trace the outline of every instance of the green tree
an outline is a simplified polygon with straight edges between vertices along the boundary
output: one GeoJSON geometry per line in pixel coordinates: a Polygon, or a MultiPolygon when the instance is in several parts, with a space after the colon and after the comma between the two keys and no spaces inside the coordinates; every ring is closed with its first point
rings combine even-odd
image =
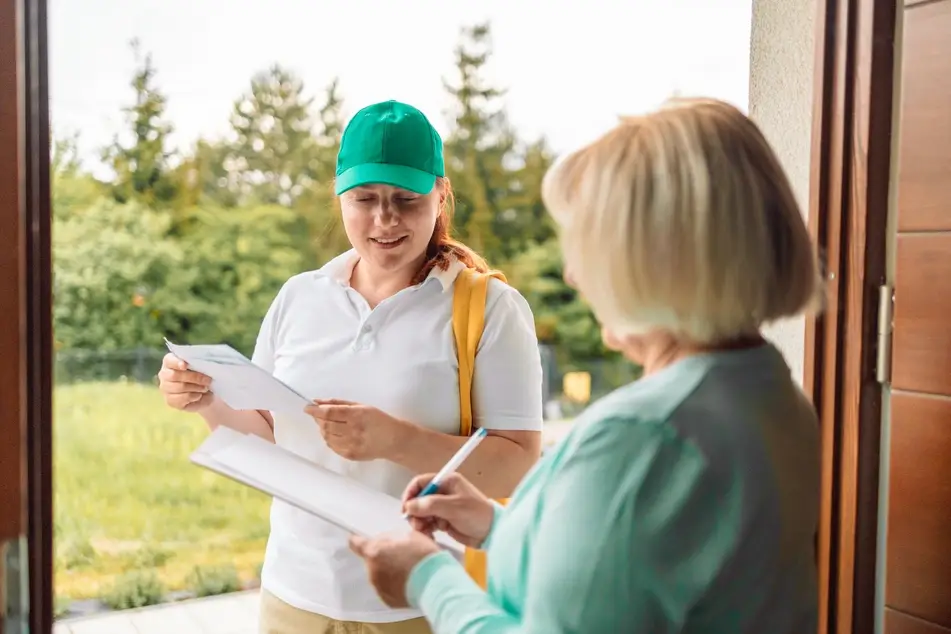
{"type": "Polygon", "coordinates": [[[641,370],[617,353],[609,350],[603,344],[601,329],[590,308],[577,293],[564,282],[562,261],[557,237],[552,237],[546,242],[530,246],[514,259],[509,268],[509,281],[522,292],[533,309],[539,341],[548,344],[553,348],[560,372],[579,370],[589,372],[592,378],[592,394],[597,397],[637,378],[641,370]]]}
{"type": "Polygon", "coordinates": [[[183,261],[181,248],[167,235],[171,220],[167,214],[149,209],[138,203],[118,204],[110,200],[101,200],[82,211],[57,218],[53,239],[54,266],[53,287],[53,312],[55,340],[58,347],[105,350],[111,350],[159,346],[164,329],[163,316],[177,299],[168,287],[168,280],[178,273],[183,261]]]}
{"type": "Polygon", "coordinates": [[[72,174],[80,171],[82,166],[78,151],[79,137],[79,133],[75,132],[68,136],[53,139],[51,151],[50,169],[53,174],[67,173],[72,174]]]}
{"type": "Polygon", "coordinates": [[[246,199],[266,204],[278,204],[289,207],[315,181],[319,167],[319,154],[313,130],[315,124],[310,110],[314,99],[305,97],[303,82],[292,72],[277,64],[268,70],[257,74],[252,78],[250,91],[234,102],[231,118],[231,125],[235,135],[233,150],[242,196],[246,199]]]}
{"type": "Polygon", "coordinates": [[[503,91],[491,85],[485,77],[485,67],[492,54],[490,25],[486,23],[463,28],[454,55],[455,81],[444,81],[444,85],[452,100],[450,115],[452,129],[445,143],[447,171],[455,191],[457,204],[455,226],[469,245],[481,252],[492,262],[497,263],[509,255],[498,230],[503,211],[507,208],[508,174],[506,163],[514,154],[515,140],[499,102],[503,91]]]}
{"type": "Polygon", "coordinates": [[[562,262],[557,238],[552,238],[545,242],[528,247],[509,264],[508,271],[509,281],[521,292],[532,307],[535,318],[537,335],[540,341],[555,346],[560,362],[571,367],[573,363],[603,358],[608,352],[603,345],[599,326],[590,309],[572,288],[565,283],[562,262]]]}
{"type": "Polygon", "coordinates": [[[543,138],[526,145],[520,152],[520,166],[513,170],[509,182],[509,197],[510,211],[497,226],[507,247],[507,254],[511,257],[515,257],[527,248],[551,240],[556,234],[555,225],[541,198],[541,187],[544,176],[553,161],[553,156],[543,138]]]}
{"type": "Polygon", "coordinates": [[[67,137],[55,139],[51,153],[51,180],[52,208],[54,219],[64,218],[88,208],[104,194],[104,186],[91,175],[84,171],[78,153],[78,133],[67,137]]]}
{"type": "Polygon", "coordinates": [[[237,176],[233,168],[232,148],[224,141],[210,141],[200,138],[195,144],[191,154],[185,158],[176,170],[180,188],[177,206],[184,209],[204,204],[229,208],[237,206],[239,199],[237,176]]]}
{"type": "Polygon", "coordinates": [[[248,354],[252,351],[261,321],[274,297],[287,279],[303,270],[303,257],[297,238],[305,230],[302,219],[294,211],[278,205],[226,209],[211,207],[195,208],[187,211],[193,229],[179,241],[185,263],[171,282],[176,301],[167,313],[165,323],[168,330],[177,340],[194,343],[227,342],[248,354]]]}
{"type": "Polygon", "coordinates": [[[135,94],[135,102],[123,109],[131,134],[131,142],[125,143],[117,137],[111,145],[103,150],[103,160],[116,172],[112,185],[112,194],[116,201],[123,203],[135,200],[150,206],[161,206],[170,203],[176,196],[176,185],[173,179],[170,164],[171,152],[167,150],[167,141],[172,129],[171,124],[165,120],[166,98],[158,88],[155,81],[156,72],[150,53],[142,56],[138,41],[134,39],[131,43],[137,66],[130,84],[135,94]]]}
{"type": "Polygon", "coordinates": [[[307,170],[314,178],[295,203],[295,207],[306,220],[310,246],[307,257],[310,264],[320,264],[350,247],[349,242],[343,228],[333,190],[337,155],[343,130],[345,126],[344,103],[339,90],[339,81],[335,78],[326,88],[318,110],[319,127],[316,133],[316,147],[307,170]]]}
{"type": "Polygon", "coordinates": [[[339,90],[339,78],[334,78],[326,88],[324,99],[318,111],[318,117],[320,124],[320,128],[317,138],[317,144],[323,151],[323,166],[329,166],[329,174],[320,174],[324,178],[333,176],[335,169],[336,157],[345,125],[344,102],[339,90]]]}

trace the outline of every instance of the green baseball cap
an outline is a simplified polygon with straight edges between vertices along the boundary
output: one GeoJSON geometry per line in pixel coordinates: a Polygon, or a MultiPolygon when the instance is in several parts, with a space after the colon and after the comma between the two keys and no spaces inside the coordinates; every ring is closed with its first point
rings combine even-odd
{"type": "Polygon", "coordinates": [[[371,184],[385,184],[422,194],[428,194],[433,188],[437,178],[445,175],[442,138],[422,112],[407,104],[392,100],[371,105],[362,109],[351,119],[343,133],[337,159],[335,186],[335,193],[339,195],[355,187],[371,184]]]}

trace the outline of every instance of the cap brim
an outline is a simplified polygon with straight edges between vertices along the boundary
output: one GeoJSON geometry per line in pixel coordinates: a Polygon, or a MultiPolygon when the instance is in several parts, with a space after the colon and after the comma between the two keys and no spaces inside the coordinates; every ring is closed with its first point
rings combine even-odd
{"type": "Polygon", "coordinates": [[[404,189],[419,194],[428,194],[433,190],[437,177],[433,174],[402,165],[375,163],[369,163],[351,167],[336,177],[335,184],[335,193],[339,195],[356,187],[373,184],[384,184],[404,189]]]}

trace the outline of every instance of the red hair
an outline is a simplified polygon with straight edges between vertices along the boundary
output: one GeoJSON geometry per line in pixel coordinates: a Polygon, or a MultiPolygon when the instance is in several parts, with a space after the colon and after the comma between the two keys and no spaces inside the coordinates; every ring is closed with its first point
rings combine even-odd
{"type": "Polygon", "coordinates": [[[437,179],[436,186],[443,188],[443,198],[441,208],[426,252],[427,258],[420,270],[413,279],[411,284],[415,285],[425,280],[435,267],[446,271],[454,259],[463,263],[466,267],[474,269],[482,273],[489,271],[488,265],[484,258],[475,251],[461,242],[452,238],[450,233],[452,216],[455,208],[455,201],[449,178],[442,177],[437,179]]]}

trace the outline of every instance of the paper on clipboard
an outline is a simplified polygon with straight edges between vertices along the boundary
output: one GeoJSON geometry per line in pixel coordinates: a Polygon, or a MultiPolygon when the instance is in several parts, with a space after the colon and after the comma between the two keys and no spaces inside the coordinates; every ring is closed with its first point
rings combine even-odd
{"type": "MultiPolygon", "coordinates": [[[[370,537],[385,533],[407,532],[411,529],[403,518],[400,500],[370,488],[350,478],[330,471],[262,439],[219,426],[191,456],[192,462],[284,501],[325,520],[350,533],[370,537]]],[[[442,547],[458,556],[464,552],[463,546],[447,535],[439,533],[435,539],[442,547]]]]}
{"type": "Polygon", "coordinates": [[[209,376],[213,379],[211,390],[234,410],[262,410],[276,412],[300,412],[311,402],[228,345],[177,345],[165,339],[168,349],[177,357],[185,361],[191,369],[209,376]]]}

